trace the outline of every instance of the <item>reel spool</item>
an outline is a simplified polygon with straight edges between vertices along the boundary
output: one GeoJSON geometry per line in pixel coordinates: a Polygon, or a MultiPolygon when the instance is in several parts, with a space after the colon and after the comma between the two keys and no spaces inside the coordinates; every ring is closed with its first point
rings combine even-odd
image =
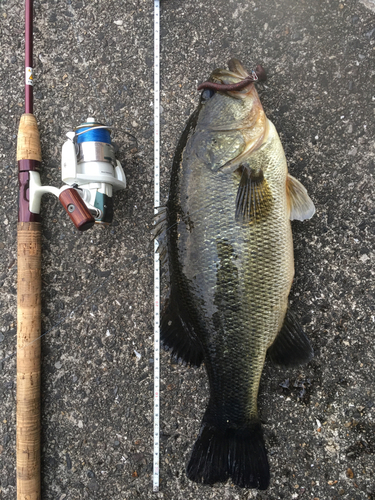
{"type": "Polygon", "coordinates": [[[126,176],[120,163],[115,157],[113,144],[111,144],[110,129],[89,116],[86,122],[80,125],[73,131],[67,133],[68,140],[64,144],[62,150],[61,167],[62,179],[67,185],[59,189],[52,186],[41,186],[39,171],[30,172],[29,196],[30,211],[36,214],[40,213],[41,196],[45,193],[51,193],[57,196],[71,219],[77,228],[82,231],[89,229],[95,223],[101,223],[108,224],[112,222],[113,216],[113,191],[126,188],[126,176]]]}

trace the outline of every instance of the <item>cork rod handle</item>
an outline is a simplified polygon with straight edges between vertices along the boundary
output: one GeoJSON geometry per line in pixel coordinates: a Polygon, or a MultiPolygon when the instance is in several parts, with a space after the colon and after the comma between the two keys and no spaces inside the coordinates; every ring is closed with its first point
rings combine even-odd
{"type": "Polygon", "coordinates": [[[40,394],[41,366],[41,240],[40,222],[18,222],[18,280],[17,303],[17,500],[41,500],[40,475],[40,431],[41,427],[40,394]]]}
{"type": "Polygon", "coordinates": [[[41,149],[39,133],[35,116],[29,113],[24,113],[21,117],[19,127],[17,141],[17,161],[24,160],[33,160],[41,162],[41,149]]]}

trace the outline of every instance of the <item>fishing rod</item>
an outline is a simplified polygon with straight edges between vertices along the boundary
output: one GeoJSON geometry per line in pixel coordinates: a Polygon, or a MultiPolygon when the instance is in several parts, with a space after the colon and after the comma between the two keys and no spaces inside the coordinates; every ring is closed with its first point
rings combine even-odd
{"type": "Polygon", "coordinates": [[[17,142],[17,153],[19,188],[17,236],[17,257],[18,261],[17,278],[18,285],[17,294],[17,424],[16,436],[17,500],[41,500],[40,460],[41,404],[41,217],[41,199],[43,194],[50,193],[57,196],[78,231],[85,231],[97,223],[109,224],[113,217],[113,191],[126,188],[126,178],[120,162],[115,159],[109,128],[90,117],[74,131],[66,133],[68,139],[63,146],[61,164],[62,179],[65,184],[61,189],[41,185],[40,174],[42,160],[40,138],[36,119],[33,113],[33,0],[25,0],[25,111],[20,120],[17,142]]]}

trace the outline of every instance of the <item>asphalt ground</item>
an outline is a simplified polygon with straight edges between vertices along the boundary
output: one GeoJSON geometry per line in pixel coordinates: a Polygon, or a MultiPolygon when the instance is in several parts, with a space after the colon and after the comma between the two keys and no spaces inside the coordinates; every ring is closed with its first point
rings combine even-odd
{"type": "MultiPolygon", "coordinates": [[[[44,184],[60,186],[60,155],[66,133],[92,115],[110,126],[129,183],[126,190],[116,194],[114,224],[81,234],[73,227],[56,198],[43,197],[43,295],[42,472],[43,499],[65,500],[82,499],[261,499],[375,499],[375,413],[374,206],[375,0],[262,0],[161,1],[162,199],[167,197],[172,156],[186,120],[198,103],[197,83],[205,80],[212,70],[236,55],[249,69],[260,63],[267,69],[268,81],[257,86],[266,112],[276,126],[285,149],[290,172],[305,185],[318,210],[310,222],[293,223],[296,275],[290,299],[316,351],[312,363],[300,369],[280,370],[266,362],[258,399],[271,469],[271,484],[267,491],[242,490],[229,484],[209,486],[194,484],[186,478],[185,469],[208,398],[208,385],[204,368],[196,370],[172,363],[167,352],[162,357],[160,493],[152,493],[153,361],[153,248],[150,236],[153,216],[153,2],[142,0],[35,1],[35,111],[41,135],[44,184]]],[[[16,144],[19,119],[23,112],[24,52],[23,3],[12,0],[0,1],[0,61],[0,119],[0,201],[3,219],[0,228],[1,327],[0,332],[0,499],[15,499],[16,259],[17,184],[16,144]]]]}

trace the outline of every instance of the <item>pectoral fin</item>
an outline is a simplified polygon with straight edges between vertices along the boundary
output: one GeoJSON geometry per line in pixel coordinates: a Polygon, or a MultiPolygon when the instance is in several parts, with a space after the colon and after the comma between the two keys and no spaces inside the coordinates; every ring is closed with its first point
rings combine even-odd
{"type": "Polygon", "coordinates": [[[236,204],[236,219],[240,221],[249,222],[254,222],[258,221],[262,218],[267,216],[272,206],[273,198],[268,184],[261,169],[256,172],[245,166],[241,166],[242,172],[240,183],[237,191],[236,204]]]}
{"type": "Polygon", "coordinates": [[[290,207],[290,220],[297,220],[302,221],[310,218],[315,214],[315,209],[314,205],[305,188],[297,179],[288,174],[286,184],[288,202],[290,207]]]}

